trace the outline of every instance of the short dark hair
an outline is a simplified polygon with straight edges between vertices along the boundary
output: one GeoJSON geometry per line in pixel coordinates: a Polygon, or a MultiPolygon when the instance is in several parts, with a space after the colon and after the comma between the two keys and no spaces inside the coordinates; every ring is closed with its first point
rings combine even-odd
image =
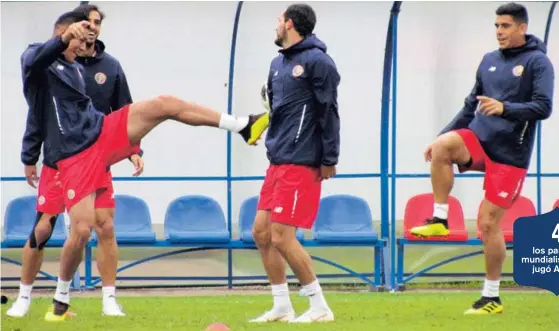
{"type": "Polygon", "coordinates": [[[312,33],[315,27],[316,23],[316,16],[314,11],[312,7],[306,4],[292,4],[285,10],[284,15],[285,21],[288,21],[290,18],[293,22],[294,28],[302,37],[306,37],[312,33]]]}
{"type": "Polygon", "coordinates": [[[78,22],[83,21],[87,21],[88,19],[87,15],[86,15],[82,12],[71,11],[63,14],[59,16],[54,25],[55,27],[61,25],[69,25],[78,22]]]}
{"type": "Polygon", "coordinates": [[[97,5],[91,4],[81,4],[81,5],[75,8],[74,11],[83,12],[88,18],[90,14],[90,13],[94,11],[99,13],[101,20],[102,21],[103,21],[105,17],[105,13],[101,11],[97,5]]]}
{"type": "Polygon", "coordinates": [[[504,4],[498,7],[496,11],[496,15],[502,16],[503,15],[511,15],[514,21],[519,24],[528,23],[528,16],[527,9],[522,5],[512,2],[510,3],[504,4]]]}

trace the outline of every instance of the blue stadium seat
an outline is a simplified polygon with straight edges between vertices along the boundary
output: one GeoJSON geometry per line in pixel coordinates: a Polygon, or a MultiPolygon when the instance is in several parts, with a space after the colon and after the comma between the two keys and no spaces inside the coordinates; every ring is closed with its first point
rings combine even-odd
{"type": "Polygon", "coordinates": [[[172,244],[209,243],[226,243],[230,241],[230,237],[227,228],[225,217],[223,211],[218,202],[209,197],[197,195],[179,197],[171,202],[167,209],[164,222],[164,227],[165,239],[172,244]]]}
{"type": "MultiPolygon", "coordinates": [[[[252,229],[256,213],[258,200],[258,195],[247,199],[241,204],[239,216],[239,220],[240,240],[246,243],[254,243],[254,239],[252,235],[252,229]]],[[[304,239],[304,234],[301,229],[297,229],[296,234],[297,239],[300,241],[304,239]]]]}
{"type": "Polygon", "coordinates": [[[374,243],[378,241],[378,236],[373,227],[370,208],[365,200],[351,195],[332,195],[321,199],[318,214],[312,231],[314,240],[325,243],[374,243]]]}
{"type": "MultiPolygon", "coordinates": [[[[5,247],[23,247],[29,237],[30,233],[33,228],[36,218],[36,206],[37,196],[32,195],[17,198],[10,201],[6,209],[3,230],[3,240],[2,245],[5,247]]],[[[67,235],[65,229],[64,214],[59,214],[56,223],[53,233],[47,245],[51,247],[61,247],[66,239],[67,235]]]]}
{"type": "MultiPolygon", "coordinates": [[[[115,195],[115,201],[116,205],[115,209],[114,222],[115,234],[118,244],[152,244],[156,242],[156,235],[152,228],[152,224],[151,220],[150,211],[145,201],[137,197],[128,195],[115,195]]],[[[94,230],[92,236],[92,240],[97,240],[97,236],[94,230]]]]}

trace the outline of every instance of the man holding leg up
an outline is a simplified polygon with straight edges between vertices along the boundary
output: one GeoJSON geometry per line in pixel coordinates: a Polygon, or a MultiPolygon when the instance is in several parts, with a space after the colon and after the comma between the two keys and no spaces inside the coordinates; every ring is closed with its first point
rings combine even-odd
{"type": "MultiPolygon", "coordinates": [[[[37,219],[23,251],[21,280],[18,298],[6,314],[12,317],[24,317],[30,308],[32,287],[43,262],[44,248],[53,230],[57,215],[64,212],[64,198],[57,171],[53,161],[52,146],[44,143],[44,157],[38,190],[37,219]]],[[[86,82],[86,94],[90,96],[95,108],[106,115],[132,102],[132,100],[124,72],[119,62],[105,51],[105,45],[97,39],[104,16],[96,5],[81,5],[74,10],[85,14],[89,18],[90,28],[85,38],[85,48],[76,60],[85,67],[84,78],[86,82]]],[[[116,299],[116,277],[118,262],[118,248],[115,237],[113,220],[115,203],[113,195],[112,176],[110,170],[106,172],[106,179],[110,186],[96,201],[96,221],[93,227],[97,235],[98,245],[97,264],[102,280],[103,307],[101,312],[106,316],[125,316],[116,299]]],[[[28,183],[34,188],[37,174],[36,164],[38,160],[41,146],[47,138],[49,125],[42,117],[42,110],[30,108],[24,137],[21,157],[25,167],[25,172],[28,183]]],[[[129,157],[135,168],[135,176],[143,172],[143,161],[140,155],[136,154],[129,157]]]]}
{"type": "Polygon", "coordinates": [[[253,235],[272,288],[273,309],[250,321],[255,323],[279,321],[302,323],[334,321],[334,316],[325,299],[322,290],[313,270],[311,258],[296,238],[297,227],[311,229],[317,214],[321,192],[321,181],[335,175],[340,143],[339,131],[340,127],[337,100],[337,90],[340,80],[335,63],[326,52],[326,45],[312,33],[316,23],[316,17],[312,8],[304,4],[295,4],[288,7],[278,19],[276,45],[281,47],[280,54],[272,62],[265,90],[269,101],[270,123],[266,139],[266,146],[270,163],[261,191],[253,231],[253,235]],[[286,274],[286,260],[303,287],[303,292],[310,298],[310,309],[296,318],[289,296],[286,274]]]}
{"type": "Polygon", "coordinates": [[[504,312],[503,306],[499,295],[500,279],[506,252],[504,237],[500,229],[500,222],[507,209],[511,207],[521,192],[529,165],[533,149],[537,123],[551,116],[554,84],[554,69],[546,53],[546,45],[535,36],[527,34],[528,16],[526,8],[516,3],[501,5],[496,11],[496,35],[500,49],[486,54],[478,68],[474,88],[466,98],[463,109],[432,144],[425,150],[425,160],[431,162],[431,178],[435,201],[433,218],[427,220],[425,225],[413,228],[409,232],[418,236],[444,236],[449,234],[447,221],[448,213],[448,200],[454,181],[453,164],[457,164],[460,172],[471,171],[485,171],[484,187],[485,195],[479,215],[479,224],[482,234],[486,267],[486,277],[481,297],[466,311],[465,315],[490,315],[504,312]]]}
{"type": "Polygon", "coordinates": [[[53,36],[47,42],[29,45],[22,56],[24,91],[28,100],[32,100],[31,106],[42,110],[44,118],[57,119],[50,122],[48,139],[55,152],[55,162],[60,174],[60,181],[64,193],[65,205],[69,213],[72,230],[62,249],[58,281],[53,303],[55,307],[44,316],[47,321],[64,321],[70,304],[69,287],[72,277],[81,261],[84,248],[90,236],[90,229],[96,221],[95,205],[97,200],[110,186],[105,175],[108,167],[138,152],[141,140],[158,125],[168,120],[173,120],[191,126],[209,126],[237,133],[250,145],[254,145],[267,127],[269,120],[269,113],[239,117],[217,112],[212,109],[168,95],[164,95],[130,104],[106,116],[96,110],[86,92],[82,66],[75,61],[79,51],[85,47],[85,41],[89,28],[88,18],[84,13],[69,12],[60,16],[55,25],[53,36]]]}

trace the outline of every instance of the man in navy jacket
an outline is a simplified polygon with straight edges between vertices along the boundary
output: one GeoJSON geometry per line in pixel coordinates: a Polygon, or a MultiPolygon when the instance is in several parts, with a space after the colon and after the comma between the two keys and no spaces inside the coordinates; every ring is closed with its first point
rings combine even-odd
{"type": "Polygon", "coordinates": [[[503,308],[499,295],[500,278],[506,253],[504,238],[499,225],[502,217],[520,195],[530,162],[533,149],[537,124],[551,115],[554,86],[554,69],[546,53],[546,45],[535,36],[527,34],[528,18],[527,10],[522,5],[511,3],[500,6],[496,11],[496,33],[500,49],[486,54],[478,67],[474,88],[465,100],[464,107],[425,152],[425,159],[431,162],[431,172],[435,203],[433,217],[427,220],[425,225],[412,228],[411,233],[422,237],[448,235],[448,199],[453,183],[453,164],[457,164],[459,172],[474,171],[485,172],[484,188],[485,198],[481,206],[479,217],[479,227],[481,231],[486,261],[486,277],[482,295],[465,314],[470,315],[485,315],[501,313],[503,308]]]}
{"type": "Polygon", "coordinates": [[[43,121],[47,125],[45,143],[53,147],[53,161],[58,169],[60,181],[64,194],[64,204],[69,213],[72,230],[62,250],[58,280],[53,302],[54,307],[45,314],[45,321],[59,322],[65,320],[70,302],[69,288],[72,277],[81,261],[84,247],[89,239],[91,227],[96,223],[95,204],[98,199],[112,184],[106,180],[107,168],[125,158],[138,153],[141,140],[158,125],[168,120],[173,120],[189,126],[208,126],[238,133],[249,145],[254,144],[268,126],[269,118],[268,113],[237,117],[168,95],[164,95],[130,104],[106,116],[96,109],[86,91],[83,66],[76,61],[79,50],[85,47],[85,41],[90,29],[89,18],[84,13],[70,12],[62,15],[56,22],[53,36],[46,42],[29,45],[22,55],[23,89],[30,108],[42,111],[43,121]]]}
{"type": "Polygon", "coordinates": [[[266,90],[270,111],[270,122],[265,143],[270,164],[260,194],[253,230],[254,238],[260,252],[272,289],[274,300],[273,308],[250,322],[288,321],[302,323],[317,321],[332,321],[334,316],[326,301],[312,268],[311,259],[296,238],[296,231],[299,227],[308,229],[312,227],[317,213],[321,192],[321,181],[335,175],[340,143],[340,123],[338,111],[337,93],[340,77],[334,62],[328,54],[326,45],[312,33],[316,23],[315,13],[309,5],[295,4],[288,7],[278,20],[276,45],[281,47],[280,53],[271,63],[266,90]],[[296,318],[290,301],[286,278],[285,259],[291,267],[310,299],[310,309],[296,318]]]}
{"type": "MultiPolygon", "coordinates": [[[[58,172],[52,158],[52,149],[48,144],[44,144],[44,159],[40,179],[37,206],[37,216],[36,223],[24,248],[20,291],[18,298],[7,312],[7,316],[22,317],[26,315],[30,306],[33,284],[42,264],[43,249],[53,230],[57,215],[64,212],[64,202],[62,186],[58,185],[58,172]]],[[[105,45],[97,39],[104,14],[94,5],[82,5],[74,10],[81,11],[89,18],[90,30],[86,38],[85,49],[76,60],[83,65],[86,94],[90,96],[96,109],[107,115],[131,103],[132,100],[124,72],[119,62],[113,57],[104,51],[105,45]]],[[[106,172],[106,181],[110,186],[97,197],[96,206],[96,222],[93,227],[96,232],[99,249],[97,261],[102,280],[103,306],[103,314],[107,316],[124,316],[121,306],[117,303],[115,293],[116,275],[118,263],[118,249],[114,232],[113,218],[115,205],[111,171],[106,172]]],[[[46,133],[41,127],[42,119],[41,111],[30,109],[28,113],[28,119],[23,141],[22,160],[25,165],[25,171],[29,184],[35,188],[36,166],[46,133]]],[[[135,154],[130,157],[136,168],[136,176],[143,171],[143,162],[139,154],[135,154]]]]}

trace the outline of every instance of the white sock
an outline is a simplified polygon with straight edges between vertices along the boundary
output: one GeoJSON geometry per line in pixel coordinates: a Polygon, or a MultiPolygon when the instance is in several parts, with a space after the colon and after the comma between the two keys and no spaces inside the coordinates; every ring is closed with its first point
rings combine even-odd
{"type": "Polygon", "coordinates": [[[106,286],[102,287],[103,300],[107,299],[112,296],[114,297],[116,296],[115,293],[116,290],[114,286],[106,286]]]}
{"type": "Polygon", "coordinates": [[[290,301],[288,285],[287,282],[283,284],[275,285],[271,285],[272,292],[273,298],[273,310],[287,310],[291,309],[292,305],[291,301],[290,301]]]}
{"type": "Polygon", "coordinates": [[[19,289],[19,293],[18,298],[23,297],[27,299],[27,300],[31,300],[31,294],[33,286],[33,284],[29,285],[25,285],[21,283],[20,284],[19,289]]]}
{"type": "Polygon", "coordinates": [[[303,292],[309,297],[310,305],[311,309],[322,310],[329,310],[329,308],[324,297],[321,287],[317,279],[311,283],[307,285],[303,286],[303,292]]]}
{"type": "Polygon", "coordinates": [[[219,125],[219,128],[238,133],[239,132],[244,128],[246,127],[249,122],[249,118],[247,117],[236,117],[226,114],[221,114],[219,125]]]}
{"type": "Polygon", "coordinates": [[[485,279],[483,288],[482,292],[482,296],[491,298],[494,297],[498,297],[499,295],[500,280],[491,280],[485,279]]]}
{"type": "Polygon", "coordinates": [[[447,220],[448,216],[448,208],[449,210],[448,204],[439,204],[435,203],[434,206],[433,218],[434,217],[438,217],[436,218],[447,220]]]}
{"type": "Polygon", "coordinates": [[[60,302],[64,303],[69,304],[70,300],[70,293],[69,295],[71,281],[64,281],[59,278],[58,279],[58,280],[55,294],[54,299],[60,302]]]}

